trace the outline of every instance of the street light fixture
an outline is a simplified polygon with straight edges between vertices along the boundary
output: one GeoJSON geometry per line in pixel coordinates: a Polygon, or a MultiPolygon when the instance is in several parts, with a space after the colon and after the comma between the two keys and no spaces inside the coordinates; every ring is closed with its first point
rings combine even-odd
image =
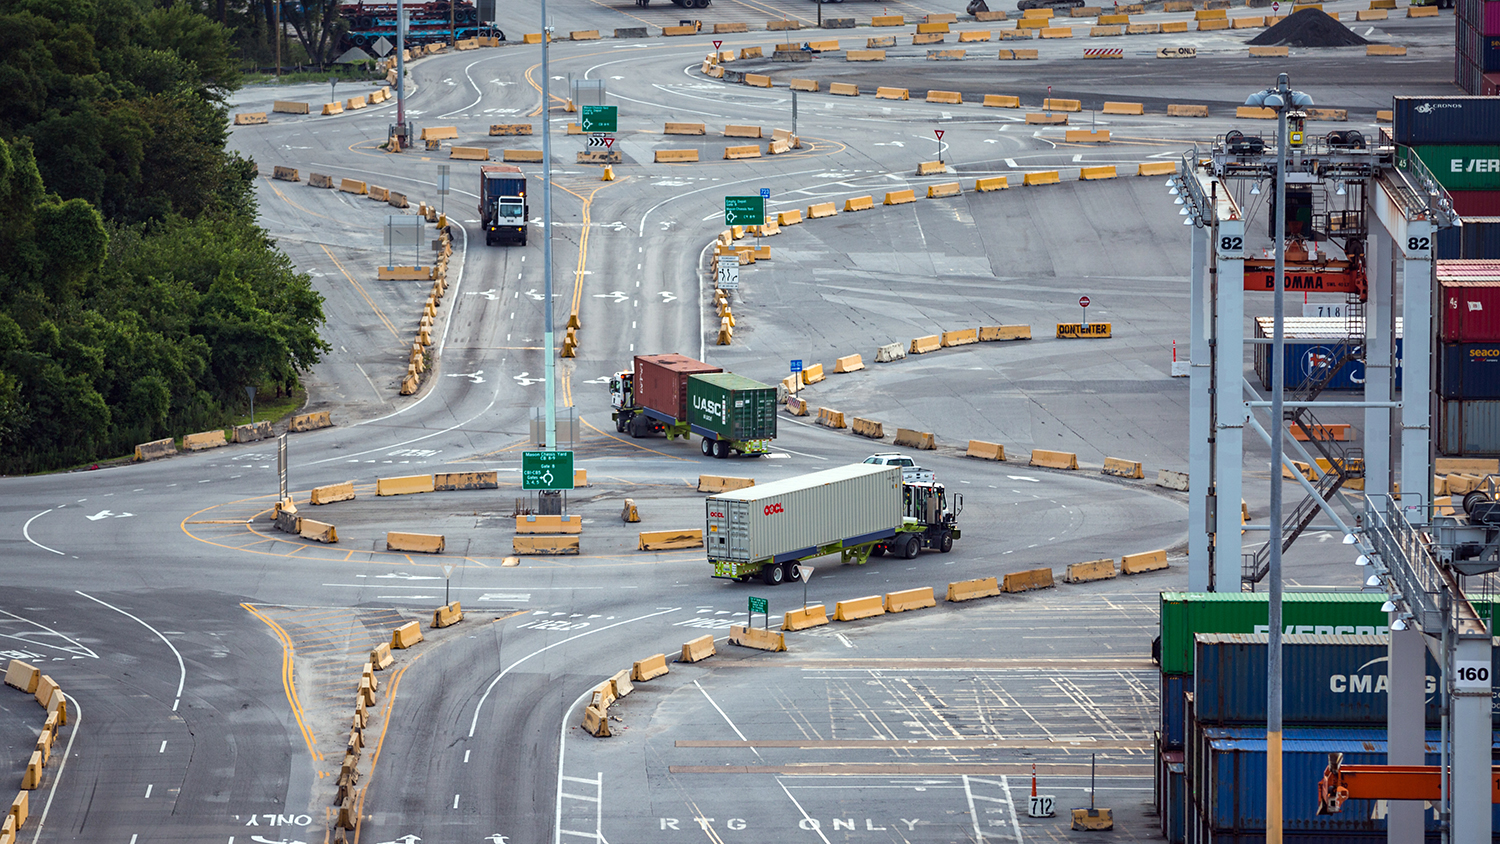
{"type": "MultiPolygon", "coordinates": [[[[1280,73],[1275,87],[1250,94],[1243,105],[1274,109],[1277,113],[1277,142],[1275,150],[1274,259],[1274,289],[1271,417],[1276,427],[1272,440],[1270,498],[1268,579],[1270,583],[1267,673],[1268,677],[1266,844],[1281,844],[1283,831],[1282,740],[1283,689],[1281,548],[1282,544],[1282,485],[1280,469],[1283,457],[1282,430],[1284,415],[1284,372],[1286,171],[1289,165],[1288,111],[1312,106],[1313,100],[1308,94],[1290,89],[1288,73],[1280,73]]],[[[1346,536],[1345,543],[1352,544],[1353,536],[1346,536]]],[[[1296,139],[1300,147],[1301,131],[1296,139]]]]}

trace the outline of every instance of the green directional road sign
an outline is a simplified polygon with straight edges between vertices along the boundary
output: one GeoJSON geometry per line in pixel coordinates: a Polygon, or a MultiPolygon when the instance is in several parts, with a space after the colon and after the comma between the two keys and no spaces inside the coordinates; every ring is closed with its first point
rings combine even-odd
{"type": "Polygon", "coordinates": [[[574,488],[573,451],[524,451],[522,465],[522,490],[570,490],[574,488]]]}
{"type": "Polygon", "coordinates": [[[582,105],[580,111],[580,128],[583,133],[617,133],[617,106],[606,106],[582,105]]]}
{"type": "Polygon", "coordinates": [[[759,226],[765,224],[765,199],[761,196],[725,196],[725,225],[759,226]]]}
{"type": "Polygon", "coordinates": [[[768,600],[764,598],[754,597],[749,597],[749,612],[767,614],[768,612],[768,600]]]}

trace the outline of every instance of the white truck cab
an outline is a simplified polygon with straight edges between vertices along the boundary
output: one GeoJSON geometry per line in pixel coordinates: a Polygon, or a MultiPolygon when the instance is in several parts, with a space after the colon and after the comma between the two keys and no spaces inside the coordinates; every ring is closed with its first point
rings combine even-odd
{"type": "Polygon", "coordinates": [[[866,458],[863,463],[901,467],[903,482],[932,482],[936,480],[934,471],[917,467],[912,458],[899,453],[877,453],[866,458]]]}

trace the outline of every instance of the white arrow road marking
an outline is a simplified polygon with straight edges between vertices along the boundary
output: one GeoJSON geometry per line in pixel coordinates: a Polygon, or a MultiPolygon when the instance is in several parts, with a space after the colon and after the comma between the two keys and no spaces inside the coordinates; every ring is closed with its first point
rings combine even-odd
{"type": "Polygon", "coordinates": [[[678,298],[673,293],[666,291],[660,291],[658,295],[662,296],[664,304],[674,301],[678,298]]]}
{"type": "Polygon", "coordinates": [[[876,142],[871,145],[878,146],[891,146],[904,147],[904,142],[896,141],[892,142],[876,142]]]}
{"type": "Polygon", "coordinates": [[[601,294],[593,294],[593,298],[612,298],[616,304],[626,301],[629,297],[625,292],[619,291],[612,291],[612,292],[601,294]]]}
{"type": "Polygon", "coordinates": [[[482,375],[484,370],[479,370],[472,373],[447,373],[447,377],[452,377],[469,378],[473,384],[480,384],[486,382],[482,375]]]}
{"type": "Polygon", "coordinates": [[[430,576],[413,575],[401,572],[396,573],[376,575],[376,579],[392,579],[415,580],[435,580],[441,578],[435,575],[430,576]]]}
{"type": "Polygon", "coordinates": [[[105,509],[96,514],[85,517],[91,521],[95,521],[106,518],[119,518],[132,517],[134,514],[126,513],[115,514],[112,511],[105,509]]]}
{"type": "Polygon", "coordinates": [[[608,376],[600,376],[600,377],[582,382],[588,384],[607,384],[610,380],[608,376]]]}
{"type": "Polygon", "coordinates": [[[545,379],[539,378],[535,378],[529,377],[529,372],[524,372],[520,374],[512,377],[518,381],[518,386],[529,386],[536,383],[539,383],[545,379]]]}
{"type": "Polygon", "coordinates": [[[537,301],[543,301],[546,295],[534,289],[527,290],[525,295],[537,301]]]}
{"type": "Polygon", "coordinates": [[[465,291],[465,295],[475,295],[482,296],[489,300],[494,301],[499,299],[497,290],[492,288],[492,289],[484,291],[465,291]]]}
{"type": "Polygon", "coordinates": [[[1030,482],[1040,482],[1039,479],[1024,476],[1020,476],[1008,475],[1007,477],[1013,480],[1025,481],[1030,482]]]}

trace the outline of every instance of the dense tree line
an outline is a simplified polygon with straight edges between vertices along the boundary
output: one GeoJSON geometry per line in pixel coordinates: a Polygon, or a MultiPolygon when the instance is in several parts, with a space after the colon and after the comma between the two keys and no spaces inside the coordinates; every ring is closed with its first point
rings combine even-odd
{"type": "Polygon", "coordinates": [[[0,468],[5,473],[45,470],[125,453],[136,443],[222,424],[243,405],[245,385],[292,384],[327,348],[316,332],[323,319],[321,298],[256,222],[253,165],[227,150],[227,98],[238,82],[227,29],[187,5],[156,5],[149,0],[0,0],[0,209],[0,468]]]}

